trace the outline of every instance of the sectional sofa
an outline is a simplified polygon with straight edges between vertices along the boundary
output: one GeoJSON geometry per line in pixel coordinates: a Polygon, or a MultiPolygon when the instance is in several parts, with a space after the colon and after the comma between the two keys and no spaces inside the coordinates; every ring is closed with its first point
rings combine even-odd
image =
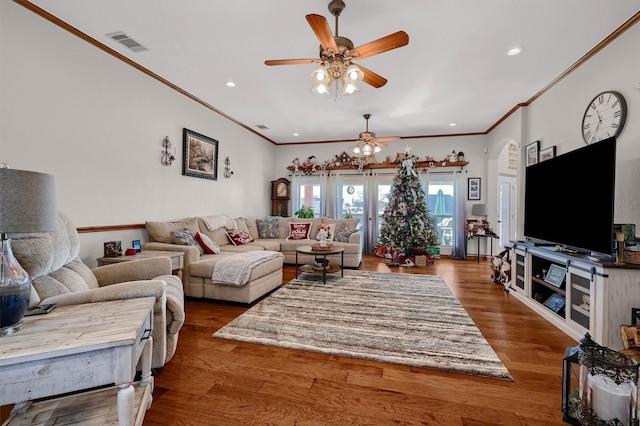
{"type": "MultiPolygon", "coordinates": [[[[182,275],[185,295],[190,297],[231,301],[249,304],[270,291],[280,286],[282,282],[282,264],[296,264],[296,248],[305,245],[309,245],[318,241],[318,230],[330,230],[330,240],[337,232],[342,241],[332,240],[328,242],[344,249],[344,268],[357,268],[362,260],[362,235],[357,229],[359,219],[342,219],[318,218],[313,219],[268,217],[264,218],[250,217],[238,217],[234,218],[224,215],[211,215],[168,221],[147,221],[145,225],[149,235],[149,242],[143,244],[142,250],[158,250],[181,251],[185,253],[182,275]],[[265,251],[276,252],[282,255],[259,264],[252,268],[246,284],[236,285],[214,279],[213,275],[216,264],[226,257],[256,251],[265,251]],[[217,247],[216,254],[205,253],[205,247],[197,241],[189,243],[176,238],[176,233],[188,229],[188,233],[201,239],[205,236],[217,247]],[[308,228],[307,238],[291,239],[299,228],[308,228]]],[[[298,264],[312,264],[315,256],[298,254],[298,264]]],[[[339,264],[341,255],[329,255],[329,261],[339,264]]]]}

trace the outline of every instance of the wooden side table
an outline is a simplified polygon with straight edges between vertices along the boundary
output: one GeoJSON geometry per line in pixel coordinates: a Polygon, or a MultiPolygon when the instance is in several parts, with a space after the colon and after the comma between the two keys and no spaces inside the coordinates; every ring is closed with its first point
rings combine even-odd
{"type": "Polygon", "coordinates": [[[144,414],[150,405],[153,382],[151,373],[153,310],[155,297],[140,298],[57,307],[48,314],[23,318],[23,329],[14,334],[3,337],[0,347],[0,405],[16,404],[4,425],[34,424],[45,419],[52,424],[80,421],[93,418],[106,425],[115,420],[121,425],[141,424],[144,414]],[[48,397],[95,388],[106,385],[112,386],[52,399],[48,397]],[[140,382],[134,383],[138,361],[141,361],[142,375],[140,382]],[[105,403],[110,396],[113,403],[105,403]],[[41,398],[47,398],[41,401],[33,401],[41,398]]]}
{"type": "Polygon", "coordinates": [[[179,251],[168,251],[148,250],[144,250],[134,255],[113,257],[103,257],[97,258],[98,266],[101,266],[109,264],[124,262],[156,257],[169,257],[172,262],[172,271],[182,280],[182,271],[184,263],[184,253],[179,251]]]}

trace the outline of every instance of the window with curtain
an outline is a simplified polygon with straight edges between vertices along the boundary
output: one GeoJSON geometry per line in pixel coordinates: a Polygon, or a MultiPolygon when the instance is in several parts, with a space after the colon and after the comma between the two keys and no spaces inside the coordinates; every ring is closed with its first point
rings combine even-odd
{"type": "MultiPolygon", "coordinates": [[[[358,229],[363,232],[364,253],[370,254],[375,246],[380,225],[380,216],[389,201],[389,195],[392,185],[393,173],[345,174],[331,172],[317,175],[292,175],[292,212],[296,211],[303,205],[312,207],[316,217],[325,216],[335,218],[350,217],[360,219],[358,229]]],[[[460,242],[458,236],[463,235],[456,231],[465,220],[456,220],[456,211],[460,210],[460,200],[464,200],[464,194],[458,194],[455,172],[437,172],[420,175],[429,211],[439,238],[439,244],[444,254],[455,252],[458,245],[464,249],[464,241],[460,242]]]]}

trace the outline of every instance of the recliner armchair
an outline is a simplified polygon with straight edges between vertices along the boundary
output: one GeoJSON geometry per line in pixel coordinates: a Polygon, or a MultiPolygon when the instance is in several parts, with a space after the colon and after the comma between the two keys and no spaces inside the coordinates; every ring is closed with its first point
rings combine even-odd
{"type": "Polygon", "coordinates": [[[10,234],[14,255],[32,279],[30,305],[53,303],[60,305],[68,305],[152,296],[156,298],[154,309],[153,350],[152,368],[162,368],[173,356],[177,348],[178,334],[184,322],[184,296],[182,282],[177,276],[171,274],[171,260],[167,257],[151,258],[102,266],[91,269],[79,258],[79,238],[76,228],[66,215],[58,212],[58,229],[53,233],[10,234]]]}

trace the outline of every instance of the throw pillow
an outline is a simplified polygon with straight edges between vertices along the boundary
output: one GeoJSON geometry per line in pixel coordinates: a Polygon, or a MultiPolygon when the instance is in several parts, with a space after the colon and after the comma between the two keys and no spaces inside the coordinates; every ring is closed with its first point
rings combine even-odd
{"type": "Polygon", "coordinates": [[[279,230],[278,231],[279,219],[256,219],[256,223],[258,228],[259,239],[276,239],[280,237],[279,230]]]}
{"type": "Polygon", "coordinates": [[[289,234],[286,240],[302,240],[309,239],[309,236],[311,228],[311,222],[290,222],[289,225],[289,234]]]}
{"type": "Polygon", "coordinates": [[[357,230],[349,228],[345,223],[341,223],[338,227],[335,232],[334,237],[334,241],[346,243],[350,242],[349,241],[349,237],[357,230]]]}
{"type": "Polygon", "coordinates": [[[236,246],[238,246],[249,243],[253,242],[254,240],[248,231],[242,230],[236,233],[227,230],[227,234],[232,243],[236,246]]]}
{"type": "Polygon", "coordinates": [[[217,243],[212,240],[207,235],[197,232],[195,237],[197,241],[203,249],[205,253],[210,254],[216,254],[220,253],[220,248],[217,243]]]}
{"type": "Polygon", "coordinates": [[[179,231],[171,231],[170,236],[171,234],[172,244],[191,246],[196,246],[201,254],[205,252],[203,249],[196,241],[190,229],[188,228],[184,228],[179,231]]]}
{"type": "Polygon", "coordinates": [[[335,224],[324,224],[324,223],[319,225],[318,230],[317,236],[317,240],[321,240],[321,233],[324,232],[326,233],[326,241],[331,241],[334,239],[335,229],[335,224]]]}
{"type": "Polygon", "coordinates": [[[172,240],[172,244],[183,245],[196,245],[196,242],[192,233],[188,228],[184,228],[179,231],[171,231],[170,233],[172,240]]]}

